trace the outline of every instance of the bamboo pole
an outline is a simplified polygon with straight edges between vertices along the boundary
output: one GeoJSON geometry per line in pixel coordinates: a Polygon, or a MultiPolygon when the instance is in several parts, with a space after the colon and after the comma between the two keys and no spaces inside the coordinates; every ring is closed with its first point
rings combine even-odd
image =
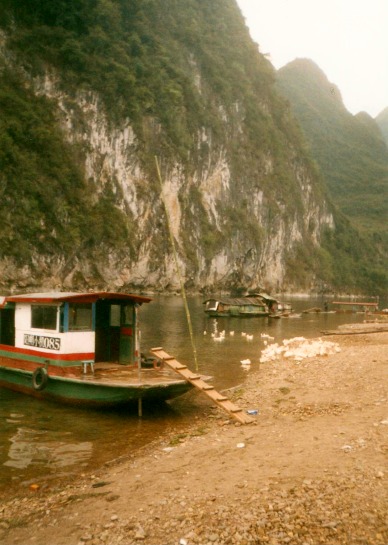
{"type": "Polygon", "coordinates": [[[155,160],[157,172],[161,190],[161,197],[164,207],[166,215],[169,236],[173,252],[176,269],[180,285],[182,297],[184,305],[191,343],[193,351],[196,372],[198,370],[197,353],[195,344],[194,339],[191,318],[189,310],[183,281],[180,269],[176,247],[171,227],[171,223],[170,218],[169,211],[163,195],[163,184],[158,161],[157,157],[155,155],[155,160]]]}
{"type": "MultiPolygon", "coordinates": [[[[139,389],[141,390],[140,386],[141,380],[141,363],[140,340],[140,332],[138,322],[138,307],[135,303],[134,315],[135,314],[135,342],[135,358],[137,365],[138,369],[139,389]]],[[[142,399],[143,398],[139,397],[138,402],[138,416],[141,418],[143,414],[142,407],[142,399]]]]}

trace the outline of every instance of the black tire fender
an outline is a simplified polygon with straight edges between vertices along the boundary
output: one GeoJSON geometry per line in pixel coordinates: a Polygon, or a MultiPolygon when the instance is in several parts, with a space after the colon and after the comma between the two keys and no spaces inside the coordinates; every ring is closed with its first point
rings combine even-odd
{"type": "Polygon", "coordinates": [[[46,387],[48,380],[48,373],[46,369],[42,367],[41,367],[34,370],[32,377],[33,388],[38,391],[42,390],[46,387]]]}

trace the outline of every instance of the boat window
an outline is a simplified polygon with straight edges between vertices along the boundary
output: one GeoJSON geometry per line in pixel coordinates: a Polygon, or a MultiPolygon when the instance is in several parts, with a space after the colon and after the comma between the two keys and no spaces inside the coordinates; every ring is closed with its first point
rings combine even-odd
{"type": "Polygon", "coordinates": [[[206,309],[209,310],[217,310],[218,302],[213,300],[206,302],[206,309]]]}
{"type": "Polygon", "coordinates": [[[112,304],[110,308],[111,309],[110,314],[110,326],[116,327],[120,327],[121,309],[120,305],[118,305],[112,304]]]}
{"type": "Polygon", "coordinates": [[[65,309],[64,304],[61,304],[60,309],[60,315],[59,326],[59,330],[62,334],[65,330],[65,309]]]}
{"type": "Polygon", "coordinates": [[[32,305],[31,310],[31,328],[42,329],[56,330],[57,326],[57,307],[48,305],[42,306],[36,305],[32,305]]]}
{"type": "Polygon", "coordinates": [[[133,305],[124,305],[122,308],[122,325],[133,325],[133,305]]]}
{"type": "Polygon", "coordinates": [[[92,304],[87,303],[83,304],[69,304],[69,331],[83,331],[92,330],[92,304]]]}

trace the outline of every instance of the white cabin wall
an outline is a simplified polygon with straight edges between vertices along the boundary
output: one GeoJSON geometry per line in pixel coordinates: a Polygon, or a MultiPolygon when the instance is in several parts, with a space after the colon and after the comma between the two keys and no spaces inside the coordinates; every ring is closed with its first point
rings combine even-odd
{"type": "Polygon", "coordinates": [[[85,353],[95,353],[95,332],[91,331],[83,331],[81,332],[76,332],[58,333],[57,337],[61,338],[61,347],[60,354],[85,353]]]}
{"type": "Polygon", "coordinates": [[[31,329],[31,306],[23,304],[17,304],[15,310],[15,328],[16,332],[19,330],[27,330],[31,329]]]}
{"type": "Polygon", "coordinates": [[[43,329],[31,328],[31,305],[27,304],[17,304],[15,308],[15,347],[20,348],[34,350],[45,353],[58,355],[63,354],[89,354],[95,352],[95,332],[92,331],[72,332],[59,333],[59,306],[58,309],[56,330],[50,329],[43,329]],[[47,349],[42,347],[37,348],[24,344],[24,334],[36,335],[60,339],[60,350],[47,349]]]}

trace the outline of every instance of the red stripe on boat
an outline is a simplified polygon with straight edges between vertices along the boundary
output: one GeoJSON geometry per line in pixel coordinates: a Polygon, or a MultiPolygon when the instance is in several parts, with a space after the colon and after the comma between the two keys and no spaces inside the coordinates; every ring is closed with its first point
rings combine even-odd
{"type": "Polygon", "coordinates": [[[81,353],[61,354],[50,352],[44,352],[35,350],[13,347],[14,346],[4,345],[0,344],[0,349],[1,351],[38,357],[54,360],[74,361],[85,360],[94,360],[95,354],[94,352],[88,353],[81,353]]]}

